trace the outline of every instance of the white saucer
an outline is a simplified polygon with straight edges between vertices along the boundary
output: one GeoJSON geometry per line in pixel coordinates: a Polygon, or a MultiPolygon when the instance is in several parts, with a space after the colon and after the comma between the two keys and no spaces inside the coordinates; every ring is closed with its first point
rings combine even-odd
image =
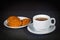
{"type": "MultiPolygon", "coordinates": [[[[16,27],[11,27],[7,25],[8,21],[7,23],[7,18],[4,22],[4,25],[9,28],[17,29],[18,28],[22,28],[27,26],[31,23],[30,21],[27,25],[16,27]]],[[[27,18],[29,17],[18,16],[18,18],[22,20],[23,19],[27,18]]]]}
{"type": "Polygon", "coordinates": [[[41,31],[36,31],[33,27],[33,23],[31,23],[27,28],[29,32],[36,34],[47,34],[53,32],[56,28],[56,26],[50,26],[50,28],[39,30],[41,31]]]}

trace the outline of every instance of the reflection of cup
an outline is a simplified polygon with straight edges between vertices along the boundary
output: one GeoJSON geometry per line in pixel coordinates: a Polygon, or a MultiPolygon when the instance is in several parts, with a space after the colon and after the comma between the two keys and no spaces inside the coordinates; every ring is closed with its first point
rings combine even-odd
{"type": "Polygon", "coordinates": [[[46,28],[49,28],[51,25],[55,25],[56,21],[55,18],[50,18],[50,16],[41,14],[41,15],[36,15],[33,17],[33,26],[35,29],[36,30],[39,31],[40,29],[46,29],[46,28]],[[54,23],[51,22],[52,20],[54,20],[54,23]],[[42,18],[42,19],[37,19],[37,18],[42,18]],[[45,18],[45,19],[44,19],[45,18]],[[37,19],[37,20],[36,19],[37,19]]]}

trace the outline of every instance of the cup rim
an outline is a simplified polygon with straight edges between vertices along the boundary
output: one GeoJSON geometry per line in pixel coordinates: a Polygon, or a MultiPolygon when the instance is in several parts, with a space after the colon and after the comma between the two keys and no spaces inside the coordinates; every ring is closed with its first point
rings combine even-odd
{"type": "MultiPolygon", "coordinates": [[[[41,16],[41,15],[49,17],[48,18],[48,20],[44,20],[44,21],[48,21],[50,18],[51,17],[45,14],[39,14],[34,16],[33,15],[33,20],[37,19],[35,17],[37,16],[41,16]]],[[[39,20],[35,20],[37,21],[39,20]]],[[[39,22],[41,22],[40,20],[39,22]]],[[[43,21],[42,20],[42,22],[43,22],[43,21]]]]}

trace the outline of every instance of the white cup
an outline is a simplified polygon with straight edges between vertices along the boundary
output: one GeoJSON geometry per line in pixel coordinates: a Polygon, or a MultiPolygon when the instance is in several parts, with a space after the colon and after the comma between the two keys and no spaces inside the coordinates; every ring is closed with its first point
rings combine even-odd
{"type": "Polygon", "coordinates": [[[55,25],[56,21],[55,18],[50,18],[50,16],[42,14],[38,14],[40,15],[35,15],[33,18],[33,26],[36,31],[40,31],[41,29],[45,29],[50,27],[51,25],[55,25]],[[46,18],[48,19],[43,21],[37,20],[35,19],[37,18],[46,18]],[[54,23],[53,23],[50,21],[54,20],[54,23]]]}

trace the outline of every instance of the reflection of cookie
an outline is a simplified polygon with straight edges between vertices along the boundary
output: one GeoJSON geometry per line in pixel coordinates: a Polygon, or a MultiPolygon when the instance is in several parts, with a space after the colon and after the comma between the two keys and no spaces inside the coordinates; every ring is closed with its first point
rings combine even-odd
{"type": "Polygon", "coordinates": [[[22,25],[22,23],[20,19],[16,16],[10,16],[7,20],[9,26],[17,27],[22,25]]]}
{"type": "Polygon", "coordinates": [[[22,25],[25,25],[29,23],[30,21],[30,19],[23,19],[22,21],[22,25]]]}

